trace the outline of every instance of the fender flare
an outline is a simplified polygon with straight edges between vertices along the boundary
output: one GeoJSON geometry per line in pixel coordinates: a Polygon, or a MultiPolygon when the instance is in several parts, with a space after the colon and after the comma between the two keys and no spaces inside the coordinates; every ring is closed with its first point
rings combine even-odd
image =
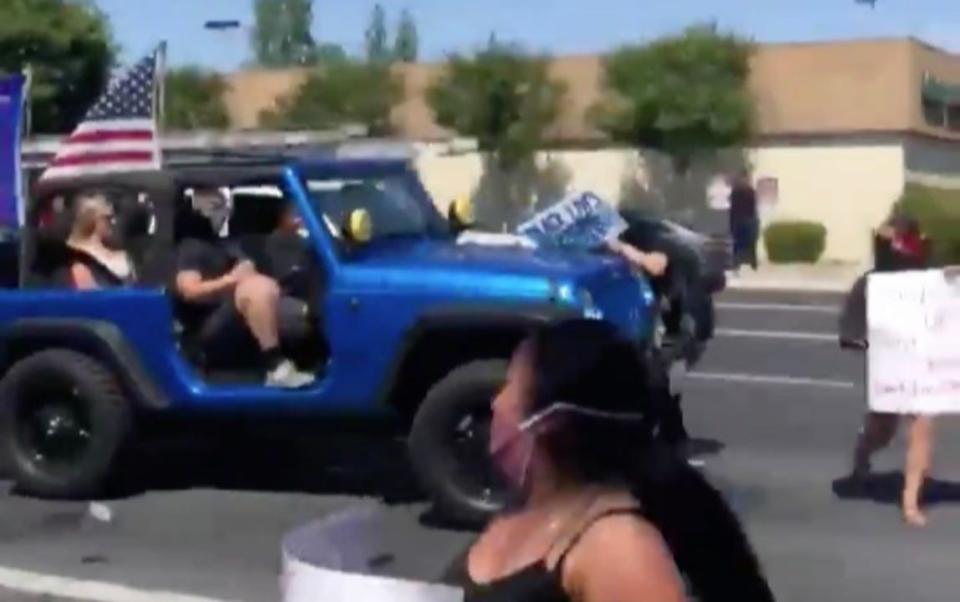
{"type": "Polygon", "coordinates": [[[381,384],[377,398],[383,403],[387,403],[396,387],[401,382],[403,367],[407,359],[422,340],[436,332],[490,328],[509,330],[525,331],[560,320],[581,317],[580,313],[574,308],[550,304],[542,304],[515,306],[496,304],[467,304],[450,304],[434,307],[422,313],[404,335],[402,340],[381,384]]]}
{"type": "Polygon", "coordinates": [[[28,318],[15,321],[0,331],[0,342],[3,348],[3,363],[6,368],[15,360],[32,351],[53,347],[60,347],[87,354],[105,364],[114,373],[123,389],[135,406],[151,410],[162,410],[170,407],[169,400],[156,385],[153,378],[146,372],[138,359],[138,355],[117,326],[109,322],[92,319],[28,318]]]}

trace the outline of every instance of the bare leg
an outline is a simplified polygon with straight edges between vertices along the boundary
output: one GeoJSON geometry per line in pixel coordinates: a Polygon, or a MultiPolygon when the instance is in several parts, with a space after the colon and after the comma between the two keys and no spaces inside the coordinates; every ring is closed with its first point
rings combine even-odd
{"type": "Polygon", "coordinates": [[[896,432],[898,423],[898,416],[893,414],[885,414],[870,412],[864,417],[864,424],[858,438],[854,452],[853,465],[853,477],[865,477],[870,472],[870,459],[875,452],[889,445],[896,432]]]}
{"type": "Polygon", "coordinates": [[[257,275],[246,278],[239,283],[235,290],[235,301],[237,309],[243,317],[262,350],[276,349],[279,343],[277,311],[280,295],[279,287],[273,280],[263,276],[257,275]]]}
{"type": "Polygon", "coordinates": [[[904,489],[902,496],[902,509],[905,520],[911,525],[921,527],[925,526],[927,521],[919,506],[920,495],[925,478],[930,466],[933,443],[933,416],[916,416],[911,419],[908,436],[908,446],[906,459],[904,489]]]}
{"type": "Polygon", "coordinates": [[[281,293],[275,280],[259,275],[244,279],[237,287],[235,297],[237,308],[245,320],[270,365],[266,381],[267,386],[294,389],[309,386],[315,382],[315,375],[299,371],[293,363],[279,354],[279,336],[278,309],[281,293]]]}

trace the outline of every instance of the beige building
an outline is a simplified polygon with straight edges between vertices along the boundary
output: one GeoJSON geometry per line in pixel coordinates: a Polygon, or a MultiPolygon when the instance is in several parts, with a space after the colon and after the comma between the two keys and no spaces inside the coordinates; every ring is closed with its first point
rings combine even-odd
{"type": "MultiPolygon", "coordinates": [[[[960,189],[960,58],[910,38],[826,43],[761,45],[752,57],[750,85],[757,101],[758,135],[747,154],[756,179],[776,190],[774,205],[765,213],[765,220],[810,219],[822,222],[828,228],[827,260],[865,261],[869,251],[869,230],[881,221],[908,181],[960,189]]],[[[567,83],[568,94],[560,116],[550,133],[552,144],[538,159],[558,187],[587,188],[618,201],[631,184],[653,194],[668,189],[669,171],[654,154],[613,147],[587,122],[586,111],[599,97],[602,80],[602,56],[571,56],[556,58],[551,67],[554,77],[567,83]]],[[[393,120],[399,136],[417,143],[419,165],[426,183],[440,202],[477,191],[484,174],[483,158],[470,151],[450,152],[453,135],[436,124],[425,101],[425,91],[443,65],[422,64],[398,66],[405,85],[405,99],[394,111],[393,120]]],[[[227,103],[235,128],[256,128],[258,113],[295,88],[305,75],[299,71],[272,72],[250,71],[233,75],[227,103]]],[[[694,202],[687,199],[682,207],[665,191],[667,211],[707,214],[706,185],[720,167],[700,166],[694,202]]],[[[714,226],[722,224],[722,217],[714,216],[714,226]]]]}

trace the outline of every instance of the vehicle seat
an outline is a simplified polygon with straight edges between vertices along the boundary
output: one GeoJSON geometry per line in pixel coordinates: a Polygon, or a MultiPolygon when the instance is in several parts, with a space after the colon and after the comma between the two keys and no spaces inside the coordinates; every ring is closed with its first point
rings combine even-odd
{"type": "Polygon", "coordinates": [[[146,205],[141,203],[136,199],[125,199],[115,203],[116,221],[116,228],[123,248],[128,254],[138,274],[142,274],[148,250],[151,243],[150,225],[152,218],[152,210],[146,205]]]}
{"type": "Polygon", "coordinates": [[[266,250],[266,244],[267,240],[278,224],[285,201],[251,195],[235,195],[233,210],[230,220],[230,237],[239,247],[241,251],[253,261],[259,271],[265,274],[270,274],[270,262],[266,250]]]}
{"type": "Polygon", "coordinates": [[[73,212],[66,208],[59,209],[52,206],[44,213],[44,219],[37,225],[32,234],[32,244],[29,245],[28,258],[29,265],[24,275],[23,284],[25,288],[65,288],[70,286],[69,267],[69,252],[66,244],[73,222],[73,212]]]}

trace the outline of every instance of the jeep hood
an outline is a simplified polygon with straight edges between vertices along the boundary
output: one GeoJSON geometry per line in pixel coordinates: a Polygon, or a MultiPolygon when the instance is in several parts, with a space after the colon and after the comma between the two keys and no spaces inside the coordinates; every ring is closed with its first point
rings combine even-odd
{"type": "Polygon", "coordinates": [[[397,240],[376,242],[361,250],[352,259],[350,264],[379,271],[398,272],[446,272],[464,274],[534,277],[585,284],[609,278],[629,275],[629,269],[623,261],[614,257],[584,252],[578,253],[545,249],[526,249],[514,247],[500,247],[475,244],[457,244],[453,241],[431,240],[397,240]]]}

